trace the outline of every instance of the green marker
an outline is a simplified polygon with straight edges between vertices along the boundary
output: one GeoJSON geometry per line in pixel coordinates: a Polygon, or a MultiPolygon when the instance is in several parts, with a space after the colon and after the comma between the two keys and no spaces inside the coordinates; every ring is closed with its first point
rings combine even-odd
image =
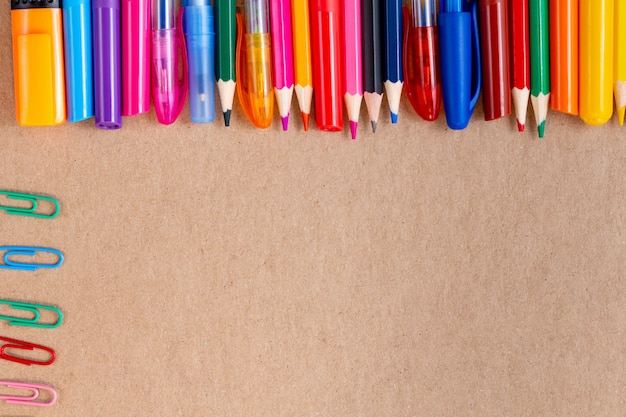
{"type": "Polygon", "coordinates": [[[530,59],[531,67],[530,71],[531,85],[531,99],[538,128],[538,134],[540,138],[544,138],[546,120],[547,116],[550,92],[550,69],[549,46],[549,15],[548,0],[529,0],[530,30],[530,59]]]}
{"type": "Polygon", "coordinates": [[[235,66],[236,36],[236,5],[235,0],[215,0],[215,7],[217,16],[216,23],[216,74],[218,90],[223,113],[225,126],[230,126],[230,119],[236,87],[235,66]]]}

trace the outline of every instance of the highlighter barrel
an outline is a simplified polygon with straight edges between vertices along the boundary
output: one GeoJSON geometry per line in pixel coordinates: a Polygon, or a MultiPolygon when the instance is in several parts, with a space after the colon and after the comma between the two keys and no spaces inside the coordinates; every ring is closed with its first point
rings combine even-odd
{"type": "Polygon", "coordinates": [[[122,0],[122,83],[123,87],[122,102],[122,115],[131,116],[148,112],[150,107],[150,0],[122,0]]]}

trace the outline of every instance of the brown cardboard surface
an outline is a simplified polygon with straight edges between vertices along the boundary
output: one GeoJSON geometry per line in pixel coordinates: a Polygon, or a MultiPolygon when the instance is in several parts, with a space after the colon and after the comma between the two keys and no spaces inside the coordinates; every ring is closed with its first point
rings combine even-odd
{"type": "Polygon", "coordinates": [[[626,282],[626,131],[614,119],[602,127],[587,127],[577,118],[550,111],[545,140],[537,140],[531,114],[526,133],[517,133],[514,118],[484,123],[480,107],[468,128],[460,133],[447,129],[443,118],[432,124],[421,121],[403,98],[399,125],[390,125],[385,102],[377,134],[370,133],[363,108],[357,141],[351,141],[348,133],[303,132],[299,117],[292,117],[289,133],[280,132],[278,116],[269,130],[255,130],[236,105],[231,126],[191,124],[187,110],[173,126],[159,126],[153,113],[125,120],[121,131],[101,132],[90,121],[53,128],[20,128],[14,120],[9,10],[2,7],[0,83],[0,188],[53,195],[63,204],[59,218],[50,221],[0,214],[0,244],[48,246],[62,250],[66,261],[60,269],[31,272],[0,271],[1,298],[55,304],[66,314],[61,328],[49,330],[21,328],[0,323],[0,334],[56,348],[58,360],[50,367],[28,367],[1,360],[0,375],[3,379],[47,383],[58,389],[59,401],[52,409],[0,404],[0,415],[39,416],[603,416],[626,416],[626,282]]]}

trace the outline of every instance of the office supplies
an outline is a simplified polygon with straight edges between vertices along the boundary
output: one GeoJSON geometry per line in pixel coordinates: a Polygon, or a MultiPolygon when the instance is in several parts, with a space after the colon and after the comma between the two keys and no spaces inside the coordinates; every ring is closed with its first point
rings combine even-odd
{"type": "Polygon", "coordinates": [[[57,401],[57,393],[53,388],[45,385],[8,381],[0,381],[0,386],[4,386],[8,388],[23,389],[33,392],[29,395],[0,395],[0,400],[5,400],[6,403],[11,404],[34,406],[40,406],[44,407],[51,406],[57,401]],[[40,396],[40,391],[46,391],[50,393],[50,399],[46,401],[36,401],[40,396]]]}
{"type": "Polygon", "coordinates": [[[538,137],[544,138],[546,120],[550,95],[549,25],[548,18],[548,4],[547,0],[530,0],[529,5],[531,68],[531,100],[533,107],[538,130],[538,137]]]}
{"type": "Polygon", "coordinates": [[[301,112],[304,130],[308,132],[313,92],[313,85],[310,29],[309,18],[310,20],[308,0],[291,0],[292,4],[292,31],[294,47],[293,51],[294,57],[295,91],[301,112]]]}
{"type": "Polygon", "coordinates": [[[94,116],[93,91],[93,71],[91,9],[91,0],[62,0],[63,17],[65,62],[67,121],[74,122],[85,120],[94,116]]]}
{"type": "Polygon", "coordinates": [[[122,45],[121,49],[122,57],[122,116],[132,116],[148,112],[150,107],[150,0],[121,0],[121,19],[122,45]]]}
{"type": "Polygon", "coordinates": [[[214,4],[217,17],[216,24],[216,43],[217,51],[216,55],[217,59],[216,70],[217,84],[225,126],[229,126],[236,87],[235,52],[236,52],[236,8],[235,0],[215,0],[214,4]]]}
{"type": "Polygon", "coordinates": [[[0,195],[4,195],[9,199],[26,202],[30,205],[26,207],[12,206],[4,206],[0,205],[0,211],[4,210],[8,214],[34,217],[36,218],[53,219],[57,217],[60,212],[60,204],[56,199],[49,197],[39,195],[13,192],[0,190],[0,195]],[[54,207],[54,211],[51,214],[38,212],[39,205],[39,201],[43,201],[51,203],[54,207]]]}
{"type": "Polygon", "coordinates": [[[343,88],[342,76],[343,72],[342,53],[343,55],[341,4],[340,0],[312,0],[310,4],[312,33],[311,39],[313,63],[313,83],[315,92],[316,125],[319,130],[336,132],[343,130],[343,113],[342,100],[343,88]]]}
{"type": "Polygon", "coordinates": [[[256,127],[263,128],[269,127],[272,123],[274,99],[271,66],[271,46],[269,16],[269,0],[245,0],[244,5],[245,25],[243,25],[243,18],[238,13],[237,72],[237,90],[239,99],[245,114],[256,127]]]}
{"type": "Polygon", "coordinates": [[[615,51],[614,62],[615,66],[614,71],[614,93],[619,125],[623,125],[626,106],[626,3],[619,0],[615,2],[615,51]]]}
{"type": "Polygon", "coordinates": [[[383,63],[382,30],[382,15],[381,0],[362,0],[361,6],[363,31],[362,32],[362,54],[364,89],[364,98],[373,131],[375,134],[383,95],[383,78],[382,67],[383,63]]]}
{"type": "Polygon", "coordinates": [[[351,135],[352,139],[356,139],[358,123],[363,94],[362,59],[362,43],[361,36],[362,32],[361,21],[361,0],[346,0],[343,2],[344,54],[343,76],[344,86],[344,101],[349,122],[351,135]]]}
{"type": "Polygon", "coordinates": [[[7,342],[0,345],[0,359],[2,359],[30,366],[31,365],[47,366],[53,363],[56,357],[55,351],[47,347],[27,342],[0,336],[0,342],[7,342]],[[44,361],[44,360],[29,359],[21,356],[16,356],[9,353],[9,351],[19,350],[20,351],[34,351],[35,349],[44,351],[50,355],[48,359],[44,361]]]}
{"type": "Polygon", "coordinates": [[[478,0],[479,7],[481,35],[481,50],[483,78],[483,99],[484,119],[488,121],[507,116],[511,113],[510,53],[509,46],[510,41],[508,0],[478,0]]]}
{"type": "Polygon", "coordinates": [[[191,120],[195,123],[207,123],[215,120],[215,90],[214,86],[215,80],[215,66],[214,49],[215,39],[213,9],[209,0],[183,0],[182,5],[184,10],[183,17],[183,29],[186,37],[185,41],[187,49],[190,108],[191,120]]]}
{"type": "Polygon", "coordinates": [[[188,84],[188,71],[185,41],[181,25],[181,15],[176,20],[175,0],[153,0],[152,7],[152,48],[151,52],[152,66],[152,93],[157,119],[162,124],[168,125],[173,123],[179,116],[184,106],[187,96],[188,84]],[[179,78],[179,50],[182,56],[182,76],[179,78]]]}
{"type": "Polygon", "coordinates": [[[578,115],[579,101],[579,32],[578,23],[579,19],[578,10],[579,4],[578,0],[553,0],[549,2],[550,32],[550,107],[555,110],[574,115],[578,115]]]}
{"type": "Polygon", "coordinates": [[[60,309],[52,306],[38,304],[17,302],[17,301],[4,300],[0,299],[0,305],[7,305],[13,309],[27,312],[33,315],[31,318],[25,317],[0,315],[0,320],[8,321],[9,325],[42,328],[58,328],[62,323],[63,319],[63,315],[60,309]],[[53,323],[43,323],[39,322],[41,315],[40,310],[53,311],[58,317],[57,321],[53,323]]]}
{"type": "Polygon", "coordinates": [[[579,37],[580,43],[579,47],[580,71],[579,112],[582,120],[591,125],[601,125],[605,123],[612,117],[613,109],[614,57],[614,0],[581,0],[579,4],[579,37]]]}
{"type": "Polygon", "coordinates": [[[95,123],[98,128],[109,130],[122,128],[122,110],[120,34],[120,0],[93,0],[92,7],[93,28],[94,84],[95,114],[95,123]]]}
{"type": "Polygon", "coordinates": [[[58,250],[50,248],[27,246],[0,246],[0,253],[4,252],[3,258],[4,264],[0,264],[0,269],[9,269],[29,271],[35,271],[38,269],[52,269],[57,268],[62,265],[64,258],[63,254],[58,250]],[[57,261],[53,263],[29,262],[21,262],[14,259],[16,257],[35,257],[42,254],[51,254],[57,257],[57,261]]]}
{"type": "Polygon", "coordinates": [[[19,2],[11,1],[11,11],[16,119],[21,126],[34,126],[57,125],[65,122],[66,116],[62,13],[60,0],[49,0],[44,2],[24,1],[19,2]]]}
{"type": "Polygon", "coordinates": [[[528,0],[512,0],[511,5],[511,36],[512,40],[511,44],[512,72],[512,97],[517,121],[518,131],[523,132],[525,127],[528,105],[530,94],[530,74],[529,21],[528,0]]]}
{"type": "Polygon", "coordinates": [[[436,12],[436,5],[434,0],[412,0],[410,16],[408,10],[403,10],[405,38],[404,60],[405,90],[412,106],[419,116],[428,121],[435,121],[439,114],[441,103],[440,69],[436,12]]]}
{"type": "Polygon", "coordinates": [[[291,13],[291,0],[271,0],[270,7],[272,44],[274,91],[284,132],[288,129],[288,121],[291,105],[294,86],[293,59],[293,45],[291,25],[292,18],[291,13]]]}
{"type": "Polygon", "coordinates": [[[384,49],[385,56],[384,61],[385,65],[384,70],[384,85],[390,111],[391,121],[393,124],[397,123],[404,78],[402,56],[403,58],[403,31],[402,0],[385,0],[385,25],[384,30],[386,47],[384,49]]]}
{"type": "Polygon", "coordinates": [[[463,129],[467,126],[480,95],[481,81],[481,66],[479,48],[478,21],[476,0],[468,3],[458,0],[444,0],[438,17],[440,46],[441,72],[441,80],[444,107],[447,125],[452,129],[458,130],[463,129]]]}

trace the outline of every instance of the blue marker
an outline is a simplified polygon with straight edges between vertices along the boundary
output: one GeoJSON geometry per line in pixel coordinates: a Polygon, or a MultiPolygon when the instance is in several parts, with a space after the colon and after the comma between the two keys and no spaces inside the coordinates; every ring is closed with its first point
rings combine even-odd
{"type": "Polygon", "coordinates": [[[75,122],[94,117],[92,39],[91,0],[62,0],[64,39],[65,68],[66,90],[67,118],[68,122],[75,122]]]}
{"type": "Polygon", "coordinates": [[[205,123],[214,121],[215,117],[214,76],[215,67],[214,46],[215,38],[213,8],[210,4],[210,0],[183,0],[182,5],[184,7],[183,24],[186,40],[188,62],[190,109],[192,123],[205,123]]]}
{"type": "Polygon", "coordinates": [[[400,102],[404,78],[402,56],[403,58],[403,29],[402,0],[385,0],[385,26],[384,30],[385,42],[385,58],[384,62],[385,78],[384,84],[390,111],[392,123],[397,123],[400,102]]]}
{"type": "Polygon", "coordinates": [[[439,34],[443,100],[447,123],[450,128],[456,130],[464,129],[468,124],[480,94],[481,84],[481,68],[476,0],[472,0],[466,8],[462,5],[467,4],[466,0],[442,0],[442,9],[439,15],[439,34]],[[471,8],[471,12],[466,9],[471,8]]]}

